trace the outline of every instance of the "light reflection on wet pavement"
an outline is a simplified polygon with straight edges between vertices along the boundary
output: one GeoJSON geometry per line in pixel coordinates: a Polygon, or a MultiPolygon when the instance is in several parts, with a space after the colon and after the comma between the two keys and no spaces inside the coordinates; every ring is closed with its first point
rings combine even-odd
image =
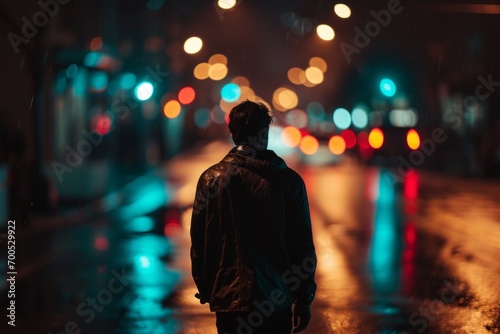
{"type": "MultiPolygon", "coordinates": [[[[497,259],[500,249],[500,185],[496,182],[458,179],[422,172],[409,175],[396,183],[391,171],[359,166],[351,160],[339,165],[299,169],[307,184],[318,256],[317,295],[313,305],[313,318],[308,333],[500,333],[500,311],[500,263],[497,259]]],[[[170,207],[124,219],[123,210],[88,222],[52,232],[45,232],[20,241],[19,254],[24,270],[19,273],[18,292],[19,333],[61,333],[66,327],[82,329],[82,333],[158,333],[215,334],[215,316],[193,296],[196,290],[190,276],[189,237],[190,202],[193,197],[196,180],[205,168],[223,156],[227,147],[223,145],[172,161],[166,168],[174,196],[170,207]]],[[[136,210],[130,203],[125,210],[136,210]]]]}

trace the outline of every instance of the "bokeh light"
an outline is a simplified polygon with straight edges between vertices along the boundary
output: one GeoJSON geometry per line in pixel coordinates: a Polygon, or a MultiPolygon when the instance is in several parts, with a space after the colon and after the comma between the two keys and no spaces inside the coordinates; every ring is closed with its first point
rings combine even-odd
{"type": "Polygon", "coordinates": [[[97,51],[101,49],[103,44],[103,42],[102,37],[98,37],[100,36],[93,38],[90,43],[90,49],[93,51],[97,51]]]}
{"type": "Polygon", "coordinates": [[[120,88],[127,90],[133,88],[136,83],[137,79],[135,75],[132,73],[124,73],[120,76],[119,81],[120,88]]]}
{"type": "Polygon", "coordinates": [[[356,135],[354,132],[354,131],[348,129],[341,132],[341,137],[344,139],[346,148],[350,149],[354,147],[356,144],[356,135]]]}
{"type": "Polygon", "coordinates": [[[369,134],[367,133],[368,132],[362,131],[358,133],[357,138],[358,146],[363,149],[367,149],[370,148],[370,145],[368,140],[369,134]]]}
{"type": "Polygon", "coordinates": [[[377,128],[375,128],[370,131],[368,138],[369,145],[374,149],[378,149],[383,146],[384,139],[384,135],[381,129],[377,128]]]}
{"type": "Polygon", "coordinates": [[[327,70],[327,64],[325,60],[323,58],[319,57],[312,57],[309,61],[309,66],[311,67],[315,67],[321,70],[322,73],[325,73],[327,70]]]}
{"type": "Polygon", "coordinates": [[[420,139],[419,135],[417,131],[413,129],[410,129],[407,133],[407,143],[411,150],[417,150],[420,146],[420,139]]]}
{"type": "Polygon", "coordinates": [[[286,123],[297,128],[302,128],[306,127],[308,119],[307,114],[302,110],[298,109],[294,109],[286,113],[285,117],[286,123]]]}
{"type": "Polygon", "coordinates": [[[195,91],[192,87],[188,86],[186,86],[179,91],[178,95],[178,99],[181,104],[186,105],[191,103],[194,101],[195,97],[196,96],[195,91]]]}
{"type": "Polygon", "coordinates": [[[345,129],[349,128],[351,124],[351,117],[349,111],[343,108],[339,108],[334,111],[333,115],[333,119],[335,126],[342,130],[345,129]]]}
{"type": "Polygon", "coordinates": [[[194,69],[193,73],[196,79],[203,80],[208,78],[209,76],[210,64],[203,62],[201,63],[199,63],[194,69]]]}
{"type": "Polygon", "coordinates": [[[180,103],[176,100],[170,100],[164,105],[163,112],[166,117],[172,119],[177,117],[180,113],[182,108],[180,103]]]}
{"type": "Polygon", "coordinates": [[[281,139],[285,146],[290,147],[294,147],[298,146],[302,138],[302,136],[300,130],[292,126],[288,126],[284,128],[283,129],[281,133],[281,139]]]}
{"type": "Polygon", "coordinates": [[[300,143],[300,149],[304,154],[308,155],[312,155],[316,153],[318,151],[319,147],[319,143],[317,139],[313,136],[309,135],[305,135],[302,139],[300,143]]]}
{"type": "Polygon", "coordinates": [[[321,103],[314,101],[311,102],[307,104],[306,110],[308,115],[309,120],[312,121],[318,122],[324,120],[325,113],[323,105],[321,103]]]}
{"type": "Polygon", "coordinates": [[[221,91],[221,98],[224,100],[228,102],[233,102],[238,101],[241,95],[241,91],[240,87],[236,84],[234,83],[229,83],[225,85],[224,85],[221,91]]]}
{"type": "Polygon", "coordinates": [[[105,135],[109,133],[111,129],[112,125],[112,122],[109,116],[104,114],[105,115],[99,115],[96,122],[96,131],[101,135],[105,135]]]}
{"type": "Polygon", "coordinates": [[[184,44],[184,51],[189,54],[194,54],[200,51],[202,47],[203,43],[201,39],[198,37],[194,36],[187,39],[184,44]]]}
{"type": "Polygon", "coordinates": [[[200,108],[195,111],[194,117],[194,121],[197,126],[201,128],[205,128],[209,125],[210,121],[210,110],[207,108],[200,108]]]}
{"type": "Polygon", "coordinates": [[[214,54],[209,58],[208,62],[210,65],[214,65],[220,63],[226,65],[227,65],[227,57],[222,54],[214,54]]]}
{"type": "Polygon", "coordinates": [[[351,11],[349,7],[347,5],[343,4],[336,4],[334,7],[334,11],[338,17],[339,16],[341,18],[347,18],[351,16],[351,11]]]}
{"type": "Polygon", "coordinates": [[[342,136],[335,135],[330,138],[330,139],[328,143],[328,147],[331,152],[336,155],[340,155],[344,153],[346,149],[346,145],[345,141],[342,136]]]}
{"type": "Polygon", "coordinates": [[[233,8],[236,4],[236,0],[218,0],[218,6],[223,9],[229,9],[233,8]]]}
{"type": "Polygon", "coordinates": [[[154,89],[153,85],[149,82],[140,82],[136,87],[134,92],[137,99],[143,101],[148,100],[153,94],[154,89]]]}
{"type": "Polygon", "coordinates": [[[317,84],[319,84],[324,81],[323,80],[324,78],[323,73],[319,68],[315,67],[308,67],[305,71],[305,75],[308,81],[316,85],[317,84]]]}
{"type": "Polygon", "coordinates": [[[295,92],[288,88],[284,87],[280,87],[274,92],[273,97],[273,105],[277,110],[282,111],[286,111],[295,108],[298,104],[298,98],[295,92]]]}
{"type": "Polygon", "coordinates": [[[391,79],[385,78],[380,81],[380,89],[383,95],[390,97],[394,96],[396,92],[396,86],[394,82],[391,79]]]}
{"type": "Polygon", "coordinates": [[[287,73],[287,76],[290,82],[291,82],[294,84],[298,85],[302,84],[300,77],[302,72],[304,72],[301,68],[295,67],[291,68],[290,68],[287,73]]]}
{"type": "Polygon", "coordinates": [[[324,24],[321,24],[317,26],[316,31],[319,37],[324,40],[327,41],[334,40],[332,39],[336,36],[335,35],[333,28],[328,25],[324,24]]]}
{"type": "Polygon", "coordinates": [[[226,65],[221,63],[218,63],[211,66],[210,65],[209,72],[209,76],[211,80],[217,81],[221,80],[226,77],[227,73],[228,73],[228,69],[226,65]]]}
{"type": "Polygon", "coordinates": [[[238,77],[234,77],[231,81],[236,84],[241,88],[243,86],[251,87],[250,86],[250,82],[247,77],[241,76],[236,76],[238,77]]]}
{"type": "Polygon", "coordinates": [[[352,112],[352,122],[354,126],[360,129],[365,128],[368,124],[368,116],[367,111],[361,108],[354,108],[352,112]]]}

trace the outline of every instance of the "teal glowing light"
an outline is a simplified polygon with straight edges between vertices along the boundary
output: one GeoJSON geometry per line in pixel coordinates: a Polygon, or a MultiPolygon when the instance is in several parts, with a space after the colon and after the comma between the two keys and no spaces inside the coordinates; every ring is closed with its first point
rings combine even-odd
{"type": "Polygon", "coordinates": [[[123,89],[128,90],[126,89],[131,89],[135,85],[137,81],[136,76],[132,73],[125,73],[121,75],[119,80],[120,86],[123,89]]]}
{"type": "Polygon", "coordinates": [[[228,102],[234,102],[238,100],[240,98],[241,94],[241,90],[239,86],[237,84],[233,83],[228,83],[223,87],[221,91],[221,95],[222,99],[228,102]]]}
{"type": "Polygon", "coordinates": [[[106,73],[101,71],[99,71],[91,73],[90,78],[90,88],[93,90],[97,91],[101,91],[105,89],[107,87],[108,83],[108,78],[106,73]]]}
{"type": "Polygon", "coordinates": [[[396,86],[394,82],[391,79],[385,78],[380,81],[380,89],[382,93],[383,94],[388,97],[391,97],[395,95],[396,91],[396,86]]]}
{"type": "Polygon", "coordinates": [[[149,258],[146,256],[140,256],[139,260],[142,268],[149,268],[151,266],[151,262],[149,258]]]}
{"type": "Polygon", "coordinates": [[[336,127],[342,130],[349,128],[351,124],[351,116],[348,110],[347,110],[343,108],[339,108],[334,111],[333,118],[334,123],[336,127]]]}
{"type": "Polygon", "coordinates": [[[352,122],[354,126],[360,129],[365,128],[368,124],[368,116],[367,111],[361,108],[354,108],[352,112],[352,122]]]}
{"type": "Polygon", "coordinates": [[[102,56],[102,54],[97,52],[90,52],[84,56],[84,65],[88,67],[96,67],[98,64],[102,56]]]}
{"type": "Polygon", "coordinates": [[[140,82],[136,87],[134,92],[137,99],[141,101],[145,101],[149,99],[153,94],[154,89],[153,85],[149,82],[140,82]]]}
{"type": "Polygon", "coordinates": [[[77,76],[78,72],[78,66],[75,64],[69,65],[66,71],[66,77],[69,79],[73,79],[77,76]]]}
{"type": "Polygon", "coordinates": [[[210,110],[207,108],[200,108],[195,111],[194,117],[194,121],[197,126],[201,128],[205,128],[209,125],[210,121],[210,110]]]}

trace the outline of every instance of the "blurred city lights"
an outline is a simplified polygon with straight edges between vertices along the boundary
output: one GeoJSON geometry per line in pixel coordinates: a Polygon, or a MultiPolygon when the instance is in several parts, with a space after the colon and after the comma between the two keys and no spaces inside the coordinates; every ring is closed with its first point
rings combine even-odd
{"type": "Polygon", "coordinates": [[[358,133],[357,138],[358,146],[363,149],[367,149],[370,148],[370,145],[368,140],[369,134],[367,133],[368,132],[362,131],[358,133]]]}
{"type": "Polygon", "coordinates": [[[198,37],[194,36],[187,39],[184,44],[184,51],[189,54],[194,54],[200,51],[202,47],[203,43],[201,39],[198,37]]]}
{"type": "Polygon", "coordinates": [[[416,112],[414,110],[410,109],[394,109],[389,112],[389,121],[393,126],[400,127],[415,127],[418,121],[418,116],[416,112]]]}
{"type": "Polygon", "coordinates": [[[297,85],[303,84],[302,83],[300,79],[301,73],[305,72],[301,69],[297,67],[292,67],[294,68],[290,68],[287,73],[287,76],[290,82],[297,85]]]}
{"type": "Polygon", "coordinates": [[[299,129],[296,128],[291,126],[284,127],[281,133],[281,139],[285,146],[290,147],[294,147],[298,146],[302,138],[302,135],[299,129]]]}
{"type": "Polygon", "coordinates": [[[289,111],[285,116],[286,123],[297,128],[302,128],[306,127],[308,119],[307,114],[302,110],[298,109],[294,109],[294,110],[289,111]]]}
{"type": "Polygon", "coordinates": [[[228,69],[226,65],[221,63],[218,63],[211,66],[210,65],[209,72],[209,78],[215,81],[222,80],[227,75],[228,71],[228,69]]]}
{"type": "Polygon", "coordinates": [[[344,153],[346,149],[346,143],[343,137],[337,135],[333,135],[330,139],[328,143],[328,147],[331,152],[336,155],[340,155],[344,153]]]}
{"type": "Polygon", "coordinates": [[[375,128],[370,131],[368,138],[369,145],[374,149],[378,149],[383,146],[384,139],[384,135],[381,129],[377,128],[375,128]]]}
{"type": "Polygon", "coordinates": [[[143,101],[148,100],[153,94],[154,89],[153,85],[149,82],[144,81],[138,84],[135,89],[134,93],[137,99],[143,101]]]}
{"type": "Polygon", "coordinates": [[[323,73],[319,68],[315,67],[308,67],[305,71],[305,75],[308,81],[314,84],[319,84],[324,81],[323,80],[324,78],[323,73]]]}
{"type": "Polygon", "coordinates": [[[145,256],[140,256],[139,259],[140,264],[142,268],[149,268],[151,264],[149,257],[145,256]]]}
{"type": "Polygon", "coordinates": [[[359,108],[354,108],[352,112],[352,122],[354,126],[360,129],[365,128],[368,124],[368,115],[365,109],[359,108]]]}
{"type": "Polygon", "coordinates": [[[250,82],[247,77],[241,76],[236,76],[238,77],[234,77],[231,81],[236,84],[241,88],[243,86],[251,87],[250,86],[250,82]]]}
{"type": "Polygon", "coordinates": [[[111,129],[112,123],[112,122],[109,116],[104,114],[105,115],[99,115],[97,118],[95,127],[97,132],[101,135],[105,135],[109,133],[111,129]]]}
{"type": "Polygon", "coordinates": [[[390,97],[394,96],[396,92],[396,86],[394,82],[391,79],[385,78],[380,81],[380,89],[383,95],[390,97]]]}
{"type": "Polygon", "coordinates": [[[119,81],[120,88],[127,90],[132,88],[136,84],[137,80],[135,75],[132,73],[124,73],[120,76],[119,81]]]}
{"type": "Polygon", "coordinates": [[[226,113],[221,109],[219,105],[216,105],[216,106],[212,108],[210,112],[210,116],[212,121],[218,124],[224,124],[225,122],[226,113]]]}
{"type": "Polygon", "coordinates": [[[236,0],[218,0],[218,6],[223,9],[230,9],[234,7],[236,3],[236,0]]]}
{"type": "Polygon", "coordinates": [[[410,149],[415,150],[417,150],[420,146],[420,139],[419,135],[417,131],[413,129],[410,129],[407,133],[407,143],[410,149]]]}
{"type": "Polygon", "coordinates": [[[96,67],[98,64],[102,56],[102,54],[98,52],[90,52],[86,54],[84,58],[84,65],[88,67],[96,67]]]}
{"type": "Polygon", "coordinates": [[[325,113],[324,108],[319,102],[313,101],[306,106],[306,110],[308,115],[309,120],[319,122],[317,121],[322,121],[324,118],[325,113]]]}
{"type": "Polygon", "coordinates": [[[227,57],[222,54],[214,54],[209,58],[208,62],[210,65],[214,65],[220,63],[226,65],[227,65],[227,57]]]}
{"type": "Polygon", "coordinates": [[[203,80],[208,78],[209,76],[210,64],[203,62],[201,63],[199,63],[194,69],[193,73],[196,79],[203,80]]]}
{"type": "Polygon", "coordinates": [[[91,73],[90,77],[89,88],[93,91],[102,91],[107,87],[108,83],[108,77],[106,73],[107,72],[100,71],[96,71],[91,73]]]}
{"type": "Polygon", "coordinates": [[[76,77],[78,73],[78,66],[75,64],[73,64],[69,66],[68,67],[66,70],[66,76],[68,79],[72,79],[76,77]]]}
{"type": "Polygon", "coordinates": [[[251,88],[247,86],[240,86],[241,93],[240,96],[240,100],[244,100],[247,99],[252,100],[256,100],[256,96],[255,93],[252,88],[251,88]]]}
{"type": "Polygon", "coordinates": [[[343,4],[336,4],[334,7],[334,11],[338,17],[339,16],[341,18],[347,18],[351,16],[351,11],[349,7],[347,5],[343,4]]]}
{"type": "Polygon", "coordinates": [[[103,43],[102,38],[103,37],[95,37],[91,40],[90,44],[90,48],[92,51],[96,51],[102,48],[103,43]]]}
{"type": "Polygon", "coordinates": [[[334,123],[338,128],[343,130],[349,128],[351,124],[351,117],[349,111],[343,108],[339,108],[334,111],[333,115],[333,119],[334,123]]]}
{"type": "Polygon", "coordinates": [[[108,240],[105,236],[99,235],[94,240],[94,245],[96,249],[100,251],[104,251],[108,249],[109,248],[109,244],[108,240]]]}
{"type": "Polygon", "coordinates": [[[186,86],[179,91],[178,95],[178,99],[181,104],[186,105],[191,103],[194,101],[195,97],[196,96],[195,91],[192,87],[188,86],[186,86]]]}
{"type": "Polygon", "coordinates": [[[295,92],[288,88],[284,87],[280,87],[274,92],[273,97],[273,105],[277,110],[282,111],[286,111],[295,108],[298,104],[298,98],[295,92]]]}
{"type": "Polygon", "coordinates": [[[166,117],[172,119],[177,117],[180,113],[182,108],[180,103],[176,100],[170,100],[164,105],[163,112],[166,117]]]}
{"type": "Polygon", "coordinates": [[[320,57],[312,57],[309,61],[309,66],[311,67],[315,67],[321,70],[322,73],[325,73],[327,70],[327,64],[325,60],[320,57]]]}
{"type": "Polygon", "coordinates": [[[311,155],[315,154],[318,150],[319,149],[319,145],[318,140],[314,137],[310,135],[305,135],[302,139],[300,143],[300,148],[302,152],[303,153],[307,155],[311,155]]]}
{"type": "Polygon", "coordinates": [[[233,83],[229,83],[225,85],[224,85],[221,91],[221,98],[226,101],[229,102],[234,102],[238,100],[240,98],[241,94],[241,90],[239,86],[237,84],[233,83]]]}
{"type": "Polygon", "coordinates": [[[210,121],[210,110],[207,108],[200,108],[195,111],[194,117],[194,121],[197,126],[201,128],[205,128],[209,125],[210,121]]]}
{"type": "Polygon", "coordinates": [[[356,144],[356,135],[354,132],[354,131],[348,129],[341,132],[341,137],[344,139],[346,148],[350,149],[354,147],[356,144]]]}
{"type": "Polygon", "coordinates": [[[327,41],[334,40],[332,39],[336,36],[335,35],[333,28],[328,25],[324,24],[321,24],[317,26],[316,31],[319,37],[324,40],[327,41]]]}

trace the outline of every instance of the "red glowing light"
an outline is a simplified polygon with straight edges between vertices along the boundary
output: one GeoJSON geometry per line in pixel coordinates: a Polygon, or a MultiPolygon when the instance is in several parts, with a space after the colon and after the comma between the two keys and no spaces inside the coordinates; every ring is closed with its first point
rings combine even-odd
{"type": "Polygon", "coordinates": [[[345,130],[341,132],[341,137],[344,139],[345,143],[347,149],[353,148],[356,144],[356,134],[351,130],[345,130]]]}
{"type": "Polygon", "coordinates": [[[192,87],[188,86],[186,86],[179,91],[178,95],[178,99],[181,104],[185,105],[189,104],[193,102],[195,98],[195,91],[192,87]]]}
{"type": "Polygon", "coordinates": [[[108,134],[111,129],[111,127],[112,123],[110,118],[106,115],[102,115],[98,117],[96,124],[96,130],[100,135],[104,135],[108,134]]]}

